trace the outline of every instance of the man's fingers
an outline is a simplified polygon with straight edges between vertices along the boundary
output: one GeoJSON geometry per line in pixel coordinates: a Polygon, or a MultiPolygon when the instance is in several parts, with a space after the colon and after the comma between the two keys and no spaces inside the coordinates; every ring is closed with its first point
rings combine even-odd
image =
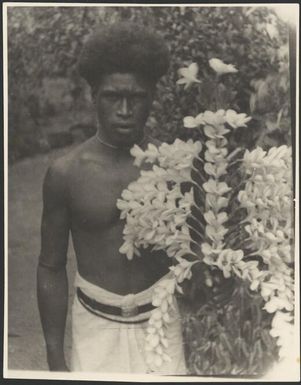
{"type": "Polygon", "coordinates": [[[207,269],[205,270],[204,271],[205,285],[208,287],[212,287],[213,285],[213,281],[210,273],[208,269],[207,269]]]}

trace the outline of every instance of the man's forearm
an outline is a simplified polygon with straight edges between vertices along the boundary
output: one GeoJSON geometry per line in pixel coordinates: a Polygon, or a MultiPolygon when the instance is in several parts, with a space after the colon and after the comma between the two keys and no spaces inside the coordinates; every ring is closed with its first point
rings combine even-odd
{"type": "Polygon", "coordinates": [[[68,282],[65,268],[57,270],[42,266],[38,266],[37,277],[37,286],[38,302],[42,325],[46,343],[48,363],[50,370],[65,370],[64,347],[64,337],[67,311],[68,301],[68,282]]]}

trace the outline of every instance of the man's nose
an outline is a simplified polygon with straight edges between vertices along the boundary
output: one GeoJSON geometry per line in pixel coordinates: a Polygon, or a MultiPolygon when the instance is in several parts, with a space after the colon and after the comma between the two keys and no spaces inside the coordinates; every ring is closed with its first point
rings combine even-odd
{"type": "Polygon", "coordinates": [[[118,111],[118,115],[120,116],[127,117],[132,115],[132,109],[129,101],[127,97],[123,97],[121,101],[120,107],[118,111]]]}

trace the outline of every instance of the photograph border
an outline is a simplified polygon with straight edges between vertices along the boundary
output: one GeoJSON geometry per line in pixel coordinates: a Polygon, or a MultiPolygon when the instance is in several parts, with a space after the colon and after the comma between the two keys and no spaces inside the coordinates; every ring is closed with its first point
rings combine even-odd
{"type": "MultiPolygon", "coordinates": [[[[2,7],[3,13],[3,99],[4,130],[3,135],[4,141],[3,145],[4,161],[4,279],[4,324],[3,347],[3,377],[11,379],[85,380],[90,381],[110,381],[155,382],[239,382],[243,381],[250,382],[255,380],[251,378],[233,377],[191,376],[187,375],[183,376],[157,376],[149,374],[145,375],[128,374],[81,373],[77,372],[71,373],[63,373],[43,371],[13,370],[8,368],[8,290],[7,286],[8,276],[8,219],[8,133],[8,81],[7,32],[7,8],[12,7],[114,7],[179,7],[183,6],[188,7],[234,7],[257,6],[273,6],[294,7],[295,11],[296,55],[296,71],[295,136],[293,141],[295,152],[295,197],[294,199],[295,207],[295,325],[296,341],[300,341],[300,305],[299,290],[300,286],[299,277],[299,198],[299,145],[299,65],[299,7],[298,3],[216,3],[169,3],[165,4],[145,3],[73,3],[49,2],[45,3],[35,2],[4,2],[2,7]]],[[[287,367],[287,371],[282,380],[287,381],[291,381],[300,380],[300,372],[294,363],[291,367],[287,367]]],[[[262,381],[279,381],[279,372],[276,377],[272,374],[259,379],[262,381]]],[[[298,358],[300,364],[300,342],[297,342],[295,347],[297,364],[298,367],[298,358]]]]}

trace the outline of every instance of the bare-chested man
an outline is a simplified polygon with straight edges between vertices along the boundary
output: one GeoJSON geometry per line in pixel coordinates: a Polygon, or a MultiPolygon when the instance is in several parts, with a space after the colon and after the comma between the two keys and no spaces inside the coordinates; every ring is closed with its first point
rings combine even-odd
{"type": "MultiPolygon", "coordinates": [[[[118,251],[123,242],[122,235],[124,223],[119,219],[120,213],[115,204],[124,188],[139,176],[139,169],[133,165],[133,159],[128,150],[137,142],[143,149],[150,140],[144,135],[144,127],[150,111],[154,94],[156,81],[166,72],[168,65],[168,52],[162,40],[146,31],[122,24],[95,34],[83,50],[79,65],[80,71],[91,85],[93,101],[97,112],[99,127],[97,134],[70,153],[55,162],[49,169],[45,178],[43,192],[42,243],[38,271],[38,296],[41,318],[46,341],[48,362],[51,370],[68,370],[65,361],[63,345],[68,295],[67,277],[65,268],[69,234],[71,232],[77,259],[78,273],[81,280],[120,296],[139,293],[149,288],[168,272],[168,259],[158,252],[153,252],[150,259],[148,250],[143,250],[141,257],[130,261],[118,251]]],[[[94,363],[97,354],[90,345],[90,354],[83,351],[84,358],[74,358],[74,370],[108,370],[107,363],[102,366],[100,356],[99,363],[94,363]]],[[[101,311],[106,318],[89,313],[89,317],[93,317],[101,322],[113,322],[111,328],[119,327],[118,323],[127,328],[140,323],[132,322],[122,323],[114,320],[120,308],[112,304],[113,309],[104,307],[101,311]]],[[[137,309],[127,314],[119,313],[125,320],[144,315],[143,323],[145,328],[146,316],[151,309],[149,297],[147,307],[137,314],[137,309]]],[[[109,356],[115,352],[106,349],[100,337],[98,344],[105,353],[107,359],[118,361],[118,357],[109,356]]],[[[112,371],[127,371],[122,362],[117,363],[112,371]]],[[[88,292],[83,290],[79,294],[82,302],[88,292]]],[[[83,326],[87,333],[93,333],[88,324],[83,326]]],[[[107,334],[102,324],[98,333],[107,334]]],[[[141,364],[136,362],[137,370],[141,372],[141,364]]],[[[97,340],[98,336],[92,334],[90,338],[97,340]]],[[[88,310],[81,303],[84,313],[88,310]]],[[[132,357],[123,357],[124,362],[132,357]]],[[[120,351],[123,355],[132,353],[120,351]]],[[[72,352],[78,356],[81,352],[72,352]]]]}
{"type": "MultiPolygon", "coordinates": [[[[151,140],[144,135],[144,127],[150,111],[157,81],[167,71],[169,58],[167,48],[161,38],[139,27],[126,24],[122,24],[104,29],[93,35],[84,47],[79,63],[80,72],[90,85],[99,123],[97,134],[67,155],[56,161],[49,169],[45,178],[43,192],[42,242],[38,270],[38,301],[47,350],[47,357],[50,370],[68,371],[64,353],[64,336],[68,297],[68,287],[66,271],[66,259],[69,235],[71,233],[77,260],[78,271],[75,283],[77,289],[72,311],[73,346],[72,351],[72,370],[107,372],[147,372],[143,337],[152,306],[151,301],[152,289],[158,280],[168,274],[169,260],[161,253],[143,249],[140,257],[130,261],[118,251],[123,242],[122,233],[124,224],[120,219],[116,203],[123,189],[139,176],[139,170],[134,165],[129,150],[135,143],[144,148],[151,140]]],[[[179,319],[176,308],[173,321],[169,327],[169,348],[172,361],[161,368],[159,373],[178,374],[186,373],[179,319]]]]}

